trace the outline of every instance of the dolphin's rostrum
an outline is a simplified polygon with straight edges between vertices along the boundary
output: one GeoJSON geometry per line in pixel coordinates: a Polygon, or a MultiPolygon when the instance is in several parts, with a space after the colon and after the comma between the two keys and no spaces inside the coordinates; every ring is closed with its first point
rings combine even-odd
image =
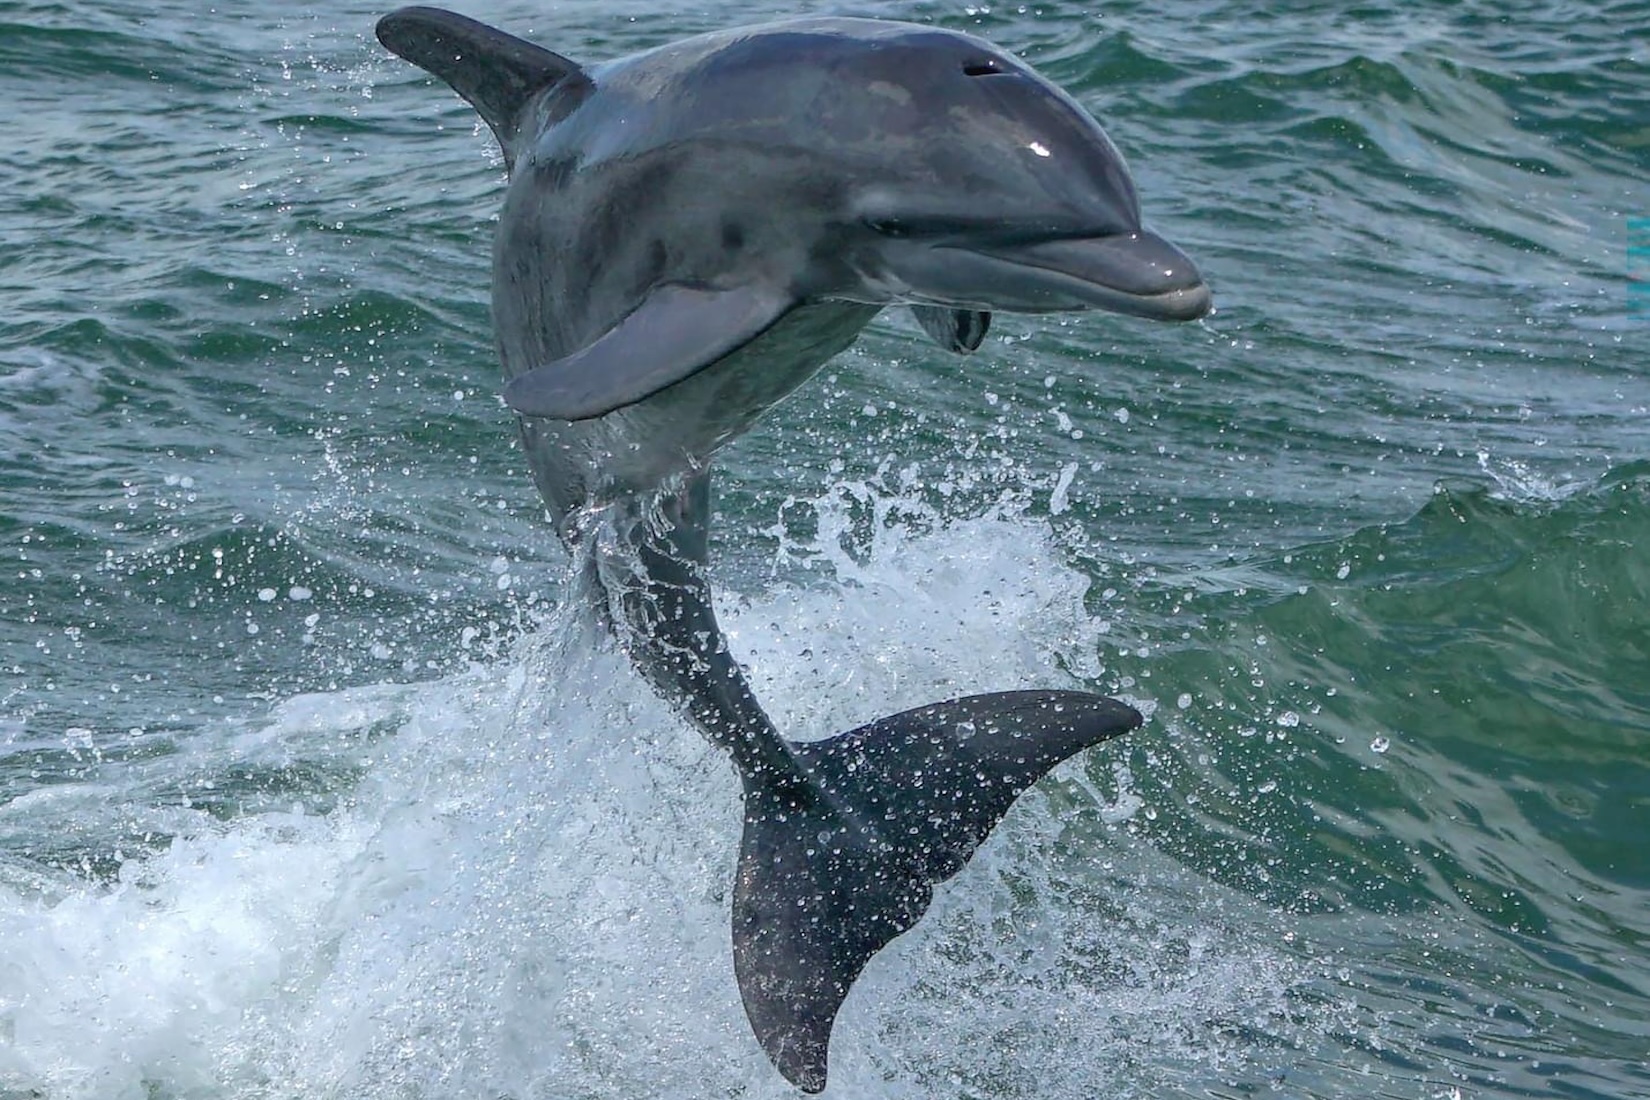
{"type": "Polygon", "coordinates": [[[1142,717],[1122,702],[1076,691],[1019,691],[966,697],[896,714],[820,743],[786,741],[754,698],[715,618],[706,577],[711,455],[843,350],[884,305],[906,304],[940,345],[965,353],[980,345],[994,310],[1035,312],[1094,308],[1165,320],[1192,320],[1209,309],[1209,291],[1190,260],[1141,225],[1137,194],[1123,160],[1097,123],[1062,92],[986,41],[937,28],[870,20],[813,18],[705,35],[590,68],[467,18],[432,8],[405,8],[379,21],[383,45],[446,81],[478,110],[500,142],[511,175],[495,246],[493,314],[506,385],[536,482],[583,573],[582,588],[644,677],[733,759],[745,788],[745,824],[732,909],[735,971],[752,1030],[781,1073],[808,1092],[824,1088],[831,1022],[868,958],[922,917],[935,885],[956,874],[1020,793],[1067,756],[1138,726],[1142,717]]]}

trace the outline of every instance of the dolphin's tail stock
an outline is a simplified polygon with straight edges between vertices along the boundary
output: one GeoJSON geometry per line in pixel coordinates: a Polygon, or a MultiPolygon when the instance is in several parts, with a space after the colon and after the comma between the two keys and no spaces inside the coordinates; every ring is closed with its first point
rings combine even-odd
{"type": "Polygon", "coordinates": [[[736,975],[752,1030],[778,1070],[802,1089],[816,1093],[825,1087],[829,1036],[836,1013],[869,958],[924,915],[935,886],[956,874],[1024,791],[1068,756],[1141,725],[1141,714],[1114,699],[1074,691],[1023,691],[978,695],[901,712],[824,741],[797,744],[782,738],[754,697],[716,622],[703,566],[708,552],[709,474],[701,472],[673,495],[660,494],[642,517],[611,508],[600,515],[618,527],[586,538],[604,556],[596,571],[609,593],[609,608],[637,668],[731,757],[744,786],[745,823],[733,900],[732,933],[736,975]]]}
{"type": "Polygon", "coordinates": [[[836,1013],[869,958],[923,916],[936,885],[956,875],[1022,792],[1072,754],[1141,725],[1142,716],[1117,700],[1070,691],[1020,691],[968,697],[895,714],[828,740],[791,746],[811,782],[779,781],[759,771],[745,774],[745,822],[733,907],[733,943],[736,974],[749,1020],[763,1048],[784,1075],[807,1092],[825,1088],[829,1036],[836,1013]]]}

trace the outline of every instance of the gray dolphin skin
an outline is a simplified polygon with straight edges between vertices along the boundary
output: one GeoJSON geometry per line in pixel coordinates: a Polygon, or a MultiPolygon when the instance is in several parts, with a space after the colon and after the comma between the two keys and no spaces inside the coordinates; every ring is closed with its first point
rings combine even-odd
{"type": "Polygon", "coordinates": [[[1064,93],[985,40],[931,27],[863,19],[810,18],[708,34],[588,68],[460,14],[410,7],[383,17],[376,32],[386,48],[444,80],[480,113],[501,144],[510,177],[495,245],[492,309],[506,386],[537,486],[582,573],[576,587],[654,689],[732,758],[744,787],[744,828],[732,905],[733,965],[753,1033],[781,1074],[808,1093],[824,1089],[831,1024],[866,961],[925,913],[936,885],[956,875],[1022,792],[1068,756],[1139,726],[1142,716],[1120,701],[1068,690],[1016,691],[954,699],[890,716],[821,742],[787,741],[756,701],[715,617],[707,577],[711,456],[843,350],[885,305],[905,304],[941,346],[967,353],[984,339],[992,310],[1027,312],[1097,309],[1162,320],[1193,320],[1209,310],[1210,292],[1188,257],[1142,227],[1136,189],[1120,155],[1097,123],[1064,93]]]}

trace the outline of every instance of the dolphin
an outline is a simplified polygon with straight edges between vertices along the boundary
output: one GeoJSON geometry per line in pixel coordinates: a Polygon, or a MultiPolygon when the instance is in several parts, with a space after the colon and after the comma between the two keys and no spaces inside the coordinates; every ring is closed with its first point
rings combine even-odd
{"type": "Polygon", "coordinates": [[[932,27],[866,19],[806,18],[703,35],[590,67],[453,12],[415,6],[387,14],[376,27],[384,47],[442,79],[477,110],[497,138],[510,176],[495,242],[492,305],[499,354],[533,478],[580,570],[575,587],[653,688],[731,757],[744,787],[744,823],[732,907],[733,963],[752,1032],[779,1072],[808,1093],[824,1089],[831,1024],[866,961],[927,911],[935,886],[955,876],[1024,790],[1068,756],[1139,726],[1143,717],[1121,701],[1066,689],[972,695],[895,714],[821,742],[787,741],[757,702],[716,620],[707,576],[711,457],[847,346],[885,305],[905,304],[939,345],[961,353],[978,348],[994,310],[1026,312],[1097,309],[1161,320],[1194,320],[1210,308],[1210,291],[1191,260],[1142,225],[1137,192],[1122,157],[1092,116],[1017,59],[976,37],[932,27]]]}

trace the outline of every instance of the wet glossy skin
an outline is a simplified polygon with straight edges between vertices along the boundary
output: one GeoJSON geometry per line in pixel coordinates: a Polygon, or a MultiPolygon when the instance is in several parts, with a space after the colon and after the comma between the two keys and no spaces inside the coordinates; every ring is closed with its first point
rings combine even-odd
{"type": "MultiPolygon", "coordinates": [[[[1138,199],[1123,160],[1097,123],[1066,95],[987,42],[951,32],[869,20],[812,19],[699,37],[589,70],[591,83],[553,89],[530,106],[495,249],[495,317],[507,376],[562,358],[613,328],[654,284],[670,281],[718,288],[760,280],[841,320],[811,327],[855,329],[886,304],[911,303],[1032,312],[1093,307],[1179,320],[1207,310],[1208,292],[1188,258],[1141,228],[1138,199]]],[[[758,400],[733,403],[683,382],[668,401],[695,411],[662,430],[649,409],[634,406],[595,423],[529,422],[530,453],[546,453],[538,482],[561,512],[588,499],[641,489],[671,472],[696,467],[843,346],[842,337],[796,341],[781,323],[767,338],[758,400]]]]}
{"type": "Polygon", "coordinates": [[[1069,755],[1136,727],[1142,716],[1121,702],[1074,690],[980,694],[904,712],[807,746],[786,741],[757,702],[715,618],[707,574],[711,455],[810,378],[887,304],[914,305],[924,329],[951,350],[971,350],[984,334],[990,310],[1106,309],[1162,319],[1188,320],[1208,310],[1209,294],[1189,259],[1141,227],[1138,200],[1124,163],[1099,126],[1063,93],[984,41],[930,28],[865,20],[809,19],[694,38],[590,70],[469,19],[430,9],[404,9],[379,23],[388,47],[441,76],[475,105],[499,137],[513,171],[495,245],[494,318],[507,387],[537,484],[584,574],[574,591],[617,636],[638,672],[734,761],[745,791],[745,826],[732,902],[734,968],[752,1030],[779,1071],[805,1091],[824,1088],[833,1018],[867,960],[924,914],[935,885],[955,875],[1024,789],[1069,755]]]}

